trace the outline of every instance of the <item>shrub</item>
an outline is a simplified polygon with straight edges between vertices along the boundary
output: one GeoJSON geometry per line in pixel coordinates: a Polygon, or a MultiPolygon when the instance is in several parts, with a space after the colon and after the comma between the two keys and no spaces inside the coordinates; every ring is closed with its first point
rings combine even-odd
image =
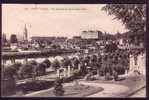
{"type": "Polygon", "coordinates": [[[115,70],[116,72],[117,70],[118,75],[123,74],[125,73],[125,69],[123,65],[119,64],[116,64],[114,68],[115,70]]]}
{"type": "Polygon", "coordinates": [[[32,60],[28,62],[29,64],[33,65],[37,65],[37,62],[34,60],[32,60]]]}
{"type": "Polygon", "coordinates": [[[117,71],[113,70],[114,81],[115,80],[116,82],[118,78],[118,74],[117,71]]]}
{"type": "Polygon", "coordinates": [[[87,65],[88,67],[89,64],[90,58],[91,60],[90,56],[86,56],[84,59],[84,61],[87,65]]]}
{"type": "Polygon", "coordinates": [[[109,72],[108,71],[105,75],[105,79],[108,80],[112,80],[112,78],[109,72]]]}
{"type": "Polygon", "coordinates": [[[20,85],[19,88],[22,89],[24,93],[26,93],[30,91],[37,91],[45,89],[52,87],[54,82],[52,81],[41,80],[38,80],[34,81],[29,81],[20,85]]]}
{"type": "Polygon", "coordinates": [[[60,62],[56,59],[55,59],[52,64],[52,67],[56,69],[60,68],[60,62]]]}
{"type": "Polygon", "coordinates": [[[15,67],[17,66],[12,65],[14,66],[10,65],[12,66],[5,66],[2,72],[2,95],[5,95],[9,94],[9,93],[14,91],[16,86],[16,82],[14,76],[15,75],[17,74],[17,71],[15,67]]]}
{"type": "Polygon", "coordinates": [[[105,46],[105,51],[108,52],[113,52],[118,49],[117,45],[114,43],[112,43],[105,46]]]}
{"type": "Polygon", "coordinates": [[[74,70],[73,75],[72,75],[74,79],[79,78],[77,77],[81,75],[80,71],[76,70],[74,70]]]}
{"type": "Polygon", "coordinates": [[[46,59],[42,62],[46,64],[46,68],[49,68],[51,65],[51,63],[49,59],[46,59]]]}
{"type": "Polygon", "coordinates": [[[11,78],[7,79],[2,79],[1,82],[1,90],[2,96],[8,95],[14,92],[16,88],[16,83],[15,79],[11,78]]]}
{"type": "Polygon", "coordinates": [[[74,69],[78,69],[78,66],[80,62],[79,61],[76,57],[72,60],[72,63],[74,66],[73,65],[74,69]]]}
{"type": "Polygon", "coordinates": [[[17,67],[12,65],[10,66],[5,66],[2,73],[3,73],[3,78],[6,79],[13,79],[15,77],[13,77],[17,72],[16,68],[14,67],[17,67]]]}
{"type": "Polygon", "coordinates": [[[22,65],[21,63],[17,62],[9,66],[4,66],[4,70],[3,68],[2,72],[4,79],[5,77],[10,78],[11,77],[12,79],[14,75],[17,75],[17,72],[22,65]]]}
{"type": "Polygon", "coordinates": [[[17,70],[16,71],[20,70],[18,69],[23,65],[19,62],[15,62],[12,66],[13,67],[17,70]]]}
{"type": "Polygon", "coordinates": [[[47,64],[43,63],[42,63],[38,64],[38,65],[36,69],[37,75],[42,75],[46,74],[46,70],[47,64]]]}
{"type": "Polygon", "coordinates": [[[65,67],[71,66],[71,60],[67,57],[65,57],[62,63],[64,64],[61,64],[65,67]]]}
{"type": "Polygon", "coordinates": [[[28,78],[32,76],[33,70],[33,65],[32,65],[28,63],[23,65],[22,64],[22,68],[21,66],[18,72],[19,76],[22,78],[28,78]]]}
{"type": "Polygon", "coordinates": [[[53,93],[54,93],[55,96],[63,96],[64,94],[64,89],[62,84],[62,80],[59,78],[57,78],[55,82],[54,89],[53,93]]]}
{"type": "Polygon", "coordinates": [[[92,63],[93,62],[97,62],[97,56],[96,55],[92,55],[91,58],[92,63]]]}

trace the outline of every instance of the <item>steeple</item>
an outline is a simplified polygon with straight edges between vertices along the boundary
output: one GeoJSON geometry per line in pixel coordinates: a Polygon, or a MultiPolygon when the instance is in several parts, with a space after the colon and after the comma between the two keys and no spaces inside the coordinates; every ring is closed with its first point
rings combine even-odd
{"type": "Polygon", "coordinates": [[[24,41],[28,41],[28,33],[27,28],[25,23],[24,31],[23,35],[24,33],[24,41]]]}

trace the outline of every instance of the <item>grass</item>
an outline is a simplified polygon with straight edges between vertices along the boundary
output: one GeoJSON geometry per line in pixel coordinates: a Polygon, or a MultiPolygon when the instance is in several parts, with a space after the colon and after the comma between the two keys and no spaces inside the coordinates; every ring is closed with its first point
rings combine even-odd
{"type": "Polygon", "coordinates": [[[81,85],[73,86],[69,86],[65,87],[66,93],[65,92],[64,96],[71,97],[84,97],[95,93],[103,91],[104,89],[100,87],[98,88],[93,87],[84,85],[79,84],[81,85]]]}
{"type": "Polygon", "coordinates": [[[23,95],[38,91],[44,90],[52,87],[54,82],[54,81],[39,80],[34,81],[36,82],[29,81],[26,83],[21,84],[17,85],[15,90],[12,91],[15,91],[10,94],[4,96],[16,96],[14,97],[19,96],[23,96],[23,95]]]}
{"type": "MultiPolygon", "coordinates": [[[[85,97],[89,95],[95,94],[95,93],[103,91],[104,89],[100,87],[96,88],[98,87],[94,87],[80,84],[79,85],[75,86],[77,85],[73,86],[64,86],[64,92],[65,90],[64,94],[65,95],[60,97],[85,97]]],[[[43,93],[39,93],[35,95],[31,95],[34,97],[56,97],[53,92],[53,89],[51,89],[48,91],[43,93]]]]}

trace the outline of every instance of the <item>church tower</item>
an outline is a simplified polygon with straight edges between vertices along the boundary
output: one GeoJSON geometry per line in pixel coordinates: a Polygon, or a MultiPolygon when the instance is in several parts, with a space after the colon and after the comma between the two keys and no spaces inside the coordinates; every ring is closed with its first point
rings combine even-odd
{"type": "Polygon", "coordinates": [[[23,37],[24,41],[28,41],[28,31],[26,25],[25,23],[25,25],[23,35],[23,37]]]}

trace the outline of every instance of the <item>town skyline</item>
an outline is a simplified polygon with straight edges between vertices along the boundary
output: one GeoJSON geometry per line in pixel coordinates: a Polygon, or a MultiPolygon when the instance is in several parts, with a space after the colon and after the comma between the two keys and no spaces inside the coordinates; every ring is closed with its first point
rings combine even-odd
{"type": "Polygon", "coordinates": [[[100,31],[109,33],[114,34],[118,32],[122,33],[127,31],[120,21],[114,20],[113,21],[114,16],[109,16],[106,12],[101,10],[101,8],[105,5],[101,4],[83,4],[77,5],[73,4],[67,5],[62,4],[60,5],[52,5],[48,4],[44,5],[40,4],[40,5],[29,4],[25,5],[21,4],[3,4],[2,7],[2,33],[5,33],[9,39],[11,34],[15,34],[19,37],[23,34],[25,23],[28,30],[28,34],[29,34],[28,38],[30,38],[33,36],[51,36],[66,37],[70,38],[74,36],[78,36],[80,35],[82,31],[94,30],[98,30],[100,31]]]}

